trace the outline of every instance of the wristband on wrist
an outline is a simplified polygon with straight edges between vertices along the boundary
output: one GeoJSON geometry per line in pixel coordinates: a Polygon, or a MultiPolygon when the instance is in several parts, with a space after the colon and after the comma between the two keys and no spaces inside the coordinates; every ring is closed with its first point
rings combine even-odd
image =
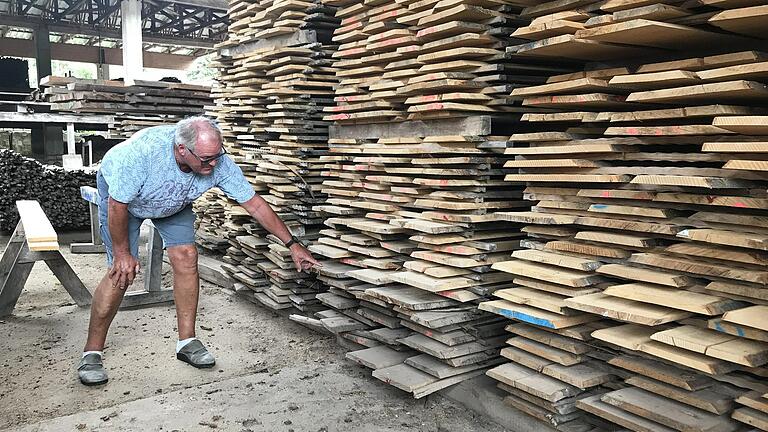
{"type": "Polygon", "coordinates": [[[285,247],[289,248],[294,244],[301,244],[301,242],[297,237],[293,236],[292,235],[289,241],[285,243],[285,247]]]}

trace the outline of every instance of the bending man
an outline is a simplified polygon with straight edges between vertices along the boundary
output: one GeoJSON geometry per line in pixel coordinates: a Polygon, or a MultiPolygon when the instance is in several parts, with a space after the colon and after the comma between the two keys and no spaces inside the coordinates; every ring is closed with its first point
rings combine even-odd
{"type": "Polygon", "coordinates": [[[221,132],[213,122],[203,116],[181,120],[177,125],[152,127],[139,132],[130,139],[109,150],[103,160],[97,176],[97,186],[100,194],[99,217],[109,268],[94,292],[87,340],[78,370],[80,381],[87,385],[98,385],[109,381],[102,363],[102,353],[109,327],[118,309],[126,290],[132,283],[139,269],[138,254],[139,230],[144,219],[151,219],[162,238],[170,260],[174,281],[173,285],[178,324],[177,358],[198,368],[213,367],[215,359],[195,336],[195,325],[199,294],[198,257],[195,243],[193,201],[215,186],[241,204],[255,220],[289,247],[294,263],[299,270],[305,271],[318,264],[263,199],[256,194],[237,165],[227,156],[222,144],[221,132]]]}

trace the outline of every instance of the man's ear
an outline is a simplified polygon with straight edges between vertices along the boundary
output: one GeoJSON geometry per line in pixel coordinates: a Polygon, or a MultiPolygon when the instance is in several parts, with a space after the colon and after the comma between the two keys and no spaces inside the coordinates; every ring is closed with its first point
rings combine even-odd
{"type": "Polygon", "coordinates": [[[183,144],[179,143],[178,145],[177,143],[177,147],[179,151],[179,152],[181,155],[185,155],[186,151],[186,147],[183,144]]]}

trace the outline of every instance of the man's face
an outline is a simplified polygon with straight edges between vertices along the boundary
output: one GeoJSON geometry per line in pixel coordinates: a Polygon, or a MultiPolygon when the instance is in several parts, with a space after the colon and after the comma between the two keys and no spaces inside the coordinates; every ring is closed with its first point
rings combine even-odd
{"type": "Polygon", "coordinates": [[[194,173],[202,175],[208,175],[212,174],[214,167],[219,161],[218,157],[222,154],[222,145],[217,134],[208,132],[202,132],[198,134],[197,144],[195,150],[191,150],[183,146],[183,155],[184,161],[194,173]]]}

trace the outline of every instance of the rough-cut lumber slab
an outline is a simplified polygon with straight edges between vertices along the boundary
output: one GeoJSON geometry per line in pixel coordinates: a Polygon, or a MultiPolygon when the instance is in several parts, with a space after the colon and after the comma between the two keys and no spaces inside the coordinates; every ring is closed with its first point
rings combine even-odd
{"type": "MultiPolygon", "coordinates": [[[[577,31],[575,36],[593,41],[657,48],[677,48],[680,40],[686,40],[687,46],[705,46],[718,43],[738,44],[745,42],[744,38],[707,31],[691,27],[656,21],[641,19],[637,19],[615,24],[610,24],[589,29],[577,31]]],[[[625,58],[631,57],[628,54],[625,58]]]]}
{"type": "Polygon", "coordinates": [[[601,397],[603,401],[624,410],[681,431],[722,432],[732,432],[739,428],[738,424],[727,416],[718,416],[648,392],[638,388],[626,388],[605,394],[601,397]]]}
{"type": "Polygon", "coordinates": [[[501,358],[497,358],[487,361],[465,366],[455,367],[450,366],[434,357],[427,354],[421,354],[419,355],[410,357],[405,360],[406,364],[427,373],[439,379],[447,378],[469,372],[494,366],[504,362],[505,360],[501,358]]]}
{"type": "Polygon", "coordinates": [[[652,335],[651,339],[712,357],[751,367],[757,367],[768,363],[768,344],[762,342],[750,340],[711,330],[688,325],[658,332],[652,335]]]}
{"type": "Polygon", "coordinates": [[[392,282],[390,276],[395,273],[391,271],[383,271],[375,269],[362,269],[360,270],[349,271],[347,275],[356,279],[369,283],[376,285],[383,285],[392,282]]]}
{"type": "Polygon", "coordinates": [[[413,392],[419,388],[429,385],[438,381],[438,379],[428,374],[418,370],[403,363],[375,370],[372,375],[376,378],[395,387],[407,392],[413,392]]]}
{"type": "Polygon", "coordinates": [[[765,99],[768,95],[768,86],[757,82],[739,80],[727,82],[704,84],[666,89],[630,93],[626,100],[630,102],[663,103],[672,103],[679,104],[700,101],[711,101],[719,103],[730,101],[752,101],[765,99]]]}
{"type": "Polygon", "coordinates": [[[586,354],[592,350],[591,346],[569,337],[562,336],[551,332],[543,330],[533,326],[521,323],[516,324],[507,325],[506,330],[514,334],[525,337],[532,340],[575,354],[586,354]]]}
{"type": "Polygon", "coordinates": [[[768,414],[759,411],[748,407],[744,407],[735,410],[732,415],[734,419],[764,431],[768,430],[768,414]]]}
{"type": "Polygon", "coordinates": [[[768,306],[762,305],[758,305],[727,312],[723,315],[722,319],[727,322],[741,325],[757,329],[768,332],[768,306]]]}
{"type": "Polygon", "coordinates": [[[627,384],[638,387],[650,392],[706,411],[718,415],[722,415],[730,412],[733,407],[734,397],[733,392],[731,392],[723,386],[714,386],[706,389],[695,391],[687,391],[660,381],[640,376],[635,376],[624,380],[627,384]]]}
{"type": "Polygon", "coordinates": [[[764,342],[768,342],[768,331],[765,331],[728,322],[723,321],[721,318],[716,318],[708,321],[708,328],[714,330],[731,335],[764,342]]]}
{"type": "Polygon", "coordinates": [[[488,370],[486,373],[490,377],[510,386],[534,395],[550,402],[554,402],[580,394],[582,391],[575,387],[564,383],[558,380],[541,374],[536,371],[514,363],[507,363],[488,370]]]}
{"type": "Polygon", "coordinates": [[[697,261],[690,259],[679,259],[651,253],[636,253],[629,258],[629,262],[650,266],[668,269],[692,274],[693,275],[702,275],[719,277],[761,284],[768,284],[768,272],[738,268],[732,266],[715,264],[707,262],[697,261]]]}
{"type": "Polygon", "coordinates": [[[708,23],[726,30],[736,33],[764,39],[768,38],[768,30],[765,26],[766,19],[768,19],[768,5],[763,5],[727,10],[716,14],[709,19],[708,23]]]}
{"type": "Polygon", "coordinates": [[[600,367],[592,367],[596,363],[590,362],[586,362],[570,366],[564,366],[555,362],[550,361],[520,349],[512,347],[503,348],[501,353],[504,357],[517,363],[538,371],[546,375],[581,389],[588,389],[615,380],[614,376],[600,367]]]}
{"type": "Polygon", "coordinates": [[[739,308],[743,303],[732,300],[705,294],[656,285],[640,283],[630,283],[632,284],[616,285],[606,288],[603,292],[608,295],[642,302],[705,315],[718,315],[730,310],[739,308]]]}
{"type": "Polygon", "coordinates": [[[648,56],[658,51],[651,49],[606,43],[580,38],[573,35],[560,35],[509,48],[508,51],[520,56],[551,57],[565,58],[589,61],[611,60],[619,58],[648,56]]]}
{"type": "Polygon", "coordinates": [[[727,373],[737,369],[737,365],[680,348],[655,341],[651,341],[641,345],[641,351],[648,354],[697,370],[714,375],[719,375],[727,373]]]}
{"type": "Polygon", "coordinates": [[[602,293],[596,293],[567,299],[564,304],[572,308],[622,321],[652,326],[658,325],[690,317],[690,313],[668,308],[610,296],[602,293]]]}
{"type": "Polygon", "coordinates": [[[417,350],[441,359],[450,359],[471,354],[479,353],[485,351],[495,351],[499,347],[503,345],[505,337],[503,336],[487,340],[485,345],[477,342],[470,342],[452,346],[448,346],[426,336],[419,334],[415,334],[401,340],[401,343],[417,350]]]}
{"type": "Polygon", "coordinates": [[[573,315],[579,313],[567,308],[563,302],[566,297],[560,295],[529,288],[519,287],[514,288],[504,289],[494,291],[494,296],[518,304],[525,305],[563,315],[573,315]]]}
{"type": "Polygon", "coordinates": [[[675,287],[685,287],[694,284],[693,279],[687,276],[677,274],[618,264],[606,264],[595,270],[599,273],[621,278],[675,287]]]}
{"type": "Polygon", "coordinates": [[[714,385],[714,380],[703,375],[675,367],[652,359],[641,357],[625,355],[621,355],[608,360],[609,365],[616,366],[665,383],[673,385],[687,391],[698,391],[714,385]]]}
{"type": "Polygon", "coordinates": [[[759,391],[752,391],[739,395],[735,400],[735,402],[740,404],[762,412],[764,413],[768,413],[768,398],[764,397],[759,391]]]}
{"type": "Polygon", "coordinates": [[[392,304],[414,310],[424,310],[433,309],[455,305],[456,301],[436,295],[414,287],[392,286],[384,286],[386,287],[371,288],[365,289],[365,294],[385,301],[392,304]]]}
{"type": "Polygon", "coordinates": [[[569,256],[559,254],[550,252],[534,250],[519,250],[512,253],[512,257],[529,261],[569,268],[581,271],[593,271],[601,266],[601,262],[596,260],[569,256]]]}
{"type": "Polygon", "coordinates": [[[575,316],[565,316],[527,306],[515,304],[505,300],[496,300],[487,302],[480,303],[479,309],[494,313],[508,318],[526,322],[548,328],[557,329],[565,328],[585,323],[599,320],[600,317],[589,314],[583,314],[575,316]]]}
{"type": "Polygon", "coordinates": [[[384,345],[374,347],[363,350],[348,352],[346,358],[371,369],[379,369],[401,364],[409,357],[415,354],[410,351],[397,351],[384,345]]]}
{"type": "Polygon", "coordinates": [[[716,117],[713,121],[713,125],[727,130],[745,135],[768,135],[768,116],[726,116],[722,117],[716,117]]]}
{"type": "Polygon", "coordinates": [[[639,351],[645,343],[651,341],[650,336],[658,330],[651,327],[634,324],[627,324],[596,330],[591,335],[596,339],[601,340],[632,351],[639,351]]]}
{"type": "Polygon", "coordinates": [[[571,270],[519,260],[494,263],[491,268],[520,276],[547,281],[573,287],[582,287],[594,285],[603,281],[603,277],[583,272],[571,270]]]}
{"type": "Polygon", "coordinates": [[[521,337],[516,337],[508,340],[507,343],[511,346],[552,362],[565,366],[572,366],[581,363],[586,360],[583,356],[574,354],[534,341],[521,337]]]}
{"type": "Polygon", "coordinates": [[[676,429],[669,428],[663,425],[648,419],[643,416],[633,414],[620,408],[618,408],[601,400],[602,395],[596,395],[581,399],[576,402],[576,406],[585,411],[629,429],[638,432],[675,432],[676,429]]]}

